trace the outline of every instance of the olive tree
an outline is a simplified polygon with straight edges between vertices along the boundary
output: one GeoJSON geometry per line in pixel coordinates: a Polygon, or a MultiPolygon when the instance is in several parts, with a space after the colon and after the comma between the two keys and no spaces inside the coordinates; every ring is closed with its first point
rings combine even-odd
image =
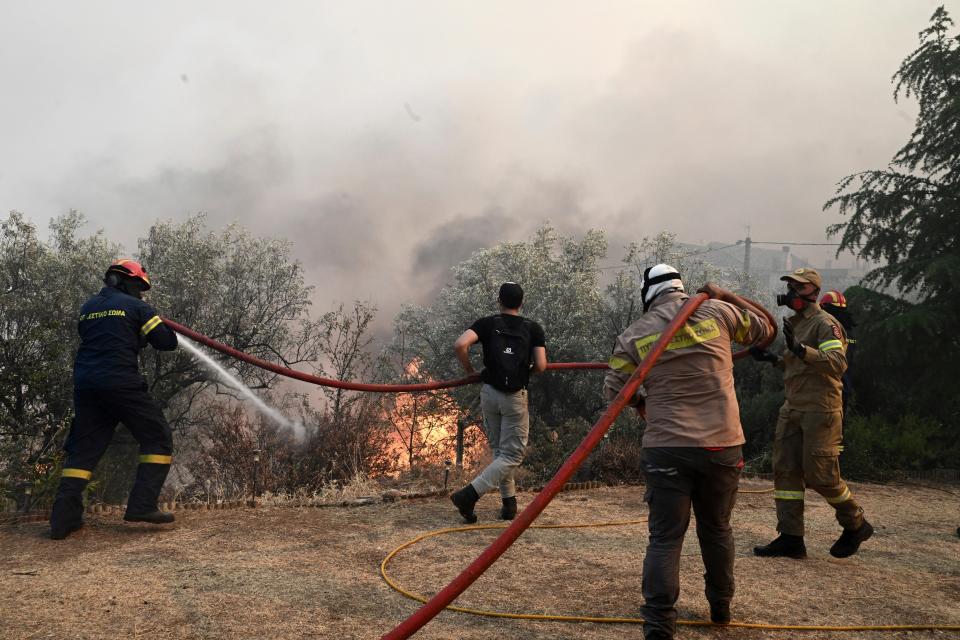
{"type": "MultiPolygon", "coordinates": [[[[306,285],[303,266],[291,257],[291,243],[287,240],[256,237],[239,225],[231,225],[220,231],[207,229],[203,216],[197,214],[183,222],[157,222],[139,242],[139,259],[149,270],[153,286],[147,298],[161,314],[212,338],[255,356],[289,367],[315,361],[318,354],[318,324],[309,318],[311,286],[306,285]]],[[[232,391],[182,349],[171,353],[148,350],[143,351],[144,368],[152,393],[164,408],[174,428],[190,424],[196,402],[206,392],[231,395],[232,391]]],[[[224,363],[245,384],[254,389],[268,390],[276,386],[278,375],[231,358],[224,363]]]]}
{"type": "MultiPolygon", "coordinates": [[[[606,256],[607,245],[603,232],[589,231],[580,239],[560,236],[550,226],[543,226],[528,241],[505,243],[478,251],[452,269],[452,280],[429,307],[413,306],[405,308],[395,319],[396,336],[403,336],[407,361],[417,358],[420,373],[431,379],[449,379],[463,376],[453,353],[453,341],[478,318],[497,312],[497,292],[504,281],[518,282],[526,290],[522,313],[544,326],[548,358],[555,361],[588,361],[605,360],[609,351],[609,332],[605,322],[599,263],[606,256]]],[[[547,373],[533,378],[530,385],[531,453],[526,466],[539,474],[549,473],[571,445],[579,439],[603,406],[598,372],[569,372],[561,374],[547,373]]],[[[476,386],[450,391],[464,423],[475,426],[481,424],[476,386]]],[[[399,354],[400,344],[395,340],[394,352],[399,354]]],[[[479,361],[479,350],[472,356],[479,361]]]]}
{"type": "Polygon", "coordinates": [[[116,256],[118,249],[99,232],[85,236],[80,231],[86,220],[77,211],[50,220],[48,239],[40,239],[37,227],[18,212],[12,212],[0,224],[0,477],[8,496],[19,486],[22,501],[24,486],[36,484],[35,498],[44,499],[52,488],[42,480],[51,476],[57,453],[72,416],[72,363],[78,340],[76,327],[77,311],[84,300],[98,289],[105,266],[116,256]]]}

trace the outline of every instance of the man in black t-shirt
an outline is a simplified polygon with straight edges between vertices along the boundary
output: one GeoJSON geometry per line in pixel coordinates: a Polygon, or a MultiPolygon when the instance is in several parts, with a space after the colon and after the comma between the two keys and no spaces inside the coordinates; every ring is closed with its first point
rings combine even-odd
{"type": "Polygon", "coordinates": [[[468,485],[451,495],[451,499],[465,520],[471,523],[478,521],[473,509],[480,496],[499,487],[502,500],[501,519],[512,520],[517,511],[514,471],[521,464],[529,433],[527,387],[530,373],[544,372],[547,363],[544,332],[541,325],[519,315],[524,290],[517,283],[507,282],[501,286],[498,300],[501,313],[476,320],[457,340],[454,347],[458,359],[468,375],[476,373],[469,358],[469,347],[479,341],[482,345],[484,367],[482,371],[481,406],[488,443],[494,460],[468,485]]]}

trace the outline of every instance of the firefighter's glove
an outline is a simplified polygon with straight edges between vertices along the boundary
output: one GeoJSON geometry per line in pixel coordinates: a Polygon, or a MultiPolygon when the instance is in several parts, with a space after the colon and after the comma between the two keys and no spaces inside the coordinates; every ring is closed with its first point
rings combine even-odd
{"type": "Polygon", "coordinates": [[[754,360],[762,362],[768,362],[774,365],[776,365],[780,358],[775,354],[765,349],[755,346],[751,346],[749,349],[749,353],[754,360]]]}
{"type": "Polygon", "coordinates": [[[796,339],[794,335],[792,326],[784,318],[783,327],[783,333],[787,348],[802,360],[806,351],[804,344],[796,339]]]}

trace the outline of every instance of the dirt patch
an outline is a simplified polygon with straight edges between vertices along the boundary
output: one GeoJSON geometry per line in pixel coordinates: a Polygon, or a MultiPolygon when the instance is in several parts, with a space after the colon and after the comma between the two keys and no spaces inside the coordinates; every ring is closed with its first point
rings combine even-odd
{"type": "MultiPolygon", "coordinates": [[[[417,608],[417,604],[392,591],[379,576],[379,562],[396,546],[426,531],[460,524],[447,500],[440,498],[342,509],[275,507],[230,511],[178,513],[178,522],[168,528],[123,524],[116,515],[91,515],[85,528],[64,541],[49,541],[45,525],[34,523],[0,529],[0,638],[377,638],[417,608]]],[[[813,494],[808,497],[808,560],[800,561],[753,558],[749,549],[773,536],[773,501],[770,494],[741,494],[735,514],[738,592],[732,608],[735,620],[770,623],[852,625],[929,623],[960,624],[960,499],[933,488],[853,485],[878,533],[856,557],[837,561],[826,552],[839,531],[830,508],[813,494]]],[[[646,532],[644,524],[625,527],[528,531],[498,563],[457,601],[459,605],[513,612],[637,616],[641,600],[639,587],[646,532]]],[[[639,638],[638,626],[502,620],[446,612],[440,615],[416,636],[426,638],[639,638]]],[[[492,540],[497,531],[478,531],[431,538],[397,555],[390,574],[409,590],[429,595],[437,591],[492,540]]],[[[560,494],[537,522],[572,523],[642,518],[646,512],[641,488],[623,487],[560,494]]],[[[708,628],[680,628],[679,637],[716,638],[921,638],[958,637],[956,632],[846,632],[833,634],[708,628]]],[[[681,618],[704,620],[709,613],[702,592],[702,571],[696,539],[691,530],[682,559],[681,618]]],[[[477,507],[482,521],[492,522],[500,505],[495,496],[487,496],[477,507]]],[[[521,508],[533,494],[520,494],[521,508]]]]}

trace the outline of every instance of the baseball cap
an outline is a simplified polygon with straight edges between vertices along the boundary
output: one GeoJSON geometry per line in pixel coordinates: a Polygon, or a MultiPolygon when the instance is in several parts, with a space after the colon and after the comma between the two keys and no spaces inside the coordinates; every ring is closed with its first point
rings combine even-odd
{"type": "Polygon", "coordinates": [[[808,267],[801,267],[786,275],[781,277],[780,280],[785,281],[793,281],[799,283],[808,283],[812,284],[819,289],[822,285],[822,279],[819,273],[814,268],[808,267]]]}

